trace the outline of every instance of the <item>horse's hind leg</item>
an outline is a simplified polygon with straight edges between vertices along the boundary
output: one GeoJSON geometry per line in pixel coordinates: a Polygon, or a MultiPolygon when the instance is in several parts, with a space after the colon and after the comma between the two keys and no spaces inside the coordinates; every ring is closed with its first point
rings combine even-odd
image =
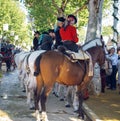
{"type": "Polygon", "coordinates": [[[35,105],[36,117],[37,121],[41,121],[41,118],[39,114],[39,105],[41,90],[42,92],[43,82],[41,76],[37,76],[39,77],[36,77],[37,85],[36,90],[34,92],[34,97],[35,105]]]}
{"type": "Polygon", "coordinates": [[[52,89],[51,87],[45,87],[41,95],[41,106],[42,114],[42,118],[43,120],[41,121],[48,121],[47,115],[46,112],[46,101],[48,96],[52,89]]]}
{"type": "Polygon", "coordinates": [[[78,92],[80,93],[76,93],[78,94],[79,102],[79,106],[78,110],[79,116],[80,118],[84,119],[84,115],[82,107],[83,102],[84,98],[83,97],[83,93],[82,92],[78,92]]]}

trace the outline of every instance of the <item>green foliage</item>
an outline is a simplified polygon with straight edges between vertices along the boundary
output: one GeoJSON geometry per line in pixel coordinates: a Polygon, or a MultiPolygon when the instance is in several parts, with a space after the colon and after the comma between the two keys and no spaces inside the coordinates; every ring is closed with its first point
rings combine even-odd
{"type": "Polygon", "coordinates": [[[81,6],[85,6],[87,5],[86,2],[88,0],[68,0],[66,4],[65,1],[66,0],[24,0],[26,1],[26,5],[32,18],[34,18],[34,22],[35,26],[36,29],[41,31],[48,30],[48,28],[53,28],[54,25],[56,21],[57,16],[61,15],[60,14],[60,10],[62,11],[64,16],[67,16],[69,14],[73,14],[80,16],[79,23],[78,27],[79,26],[82,26],[86,24],[88,19],[87,16],[88,18],[88,13],[86,7],[83,9],[79,10],[78,9],[83,7],[81,6]],[[76,10],[78,10],[78,11],[77,13],[76,10]],[[80,12],[81,11],[83,12],[80,12]],[[78,13],[80,14],[77,14],[78,13]]]}
{"type": "MultiPolygon", "coordinates": [[[[40,30],[40,32],[48,30],[48,28],[53,28],[54,25],[56,21],[57,16],[60,16],[61,11],[63,12],[62,15],[67,16],[69,14],[73,14],[77,16],[78,17],[78,21],[77,25],[78,29],[79,32],[78,32],[81,39],[79,40],[83,40],[85,38],[85,33],[83,29],[80,29],[84,26],[87,26],[89,13],[87,9],[88,0],[25,0],[25,2],[31,16],[31,18],[34,18],[34,27],[38,30],[40,30]],[[82,35],[83,33],[84,35],[82,35]]],[[[109,8],[110,8],[111,1],[109,0],[105,0],[103,6],[103,13],[105,13],[104,11],[109,8]]],[[[106,14],[102,14],[105,16],[106,16],[106,14]]],[[[102,32],[105,33],[105,31],[102,32]]]]}
{"type": "Polygon", "coordinates": [[[102,35],[105,36],[112,35],[113,31],[111,27],[112,26],[105,26],[104,28],[103,26],[102,35]]]}
{"type": "Polygon", "coordinates": [[[14,35],[18,35],[19,36],[19,40],[15,43],[18,45],[22,45],[23,42],[28,41],[29,36],[28,35],[28,28],[25,22],[26,17],[24,12],[21,10],[19,2],[12,0],[0,0],[0,32],[3,36],[7,35],[7,37],[11,43],[14,43],[14,36],[10,36],[10,32],[13,31],[15,32],[14,35]],[[7,22],[9,26],[9,30],[6,32],[3,31],[3,24],[6,24],[7,22]]]}

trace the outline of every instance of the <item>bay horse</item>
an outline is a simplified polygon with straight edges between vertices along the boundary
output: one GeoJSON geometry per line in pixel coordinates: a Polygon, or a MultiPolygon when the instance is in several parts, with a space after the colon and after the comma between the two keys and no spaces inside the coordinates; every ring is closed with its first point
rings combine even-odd
{"type": "MultiPolygon", "coordinates": [[[[51,50],[41,54],[36,60],[34,66],[34,70],[35,70],[34,74],[36,77],[36,84],[37,82],[35,93],[34,91],[35,101],[35,105],[36,115],[37,121],[41,121],[40,120],[44,121],[48,121],[47,115],[46,112],[46,102],[47,98],[51,91],[53,86],[55,83],[56,82],[66,85],[70,86],[72,85],[77,86],[77,94],[79,101],[79,108],[78,113],[82,118],[83,120],[84,116],[82,109],[83,97],[83,93],[89,83],[92,78],[93,77],[88,75],[89,71],[89,60],[79,60],[75,62],[71,62],[65,54],[63,54],[64,52],[57,51],[53,50],[51,50]],[[39,100],[41,104],[41,114],[42,118],[40,117],[39,112],[39,100]]],[[[93,67],[96,62],[101,66],[105,61],[105,50],[104,43],[98,38],[99,39],[92,40],[84,45],[83,44],[82,49],[86,51],[91,55],[93,67]]]]}

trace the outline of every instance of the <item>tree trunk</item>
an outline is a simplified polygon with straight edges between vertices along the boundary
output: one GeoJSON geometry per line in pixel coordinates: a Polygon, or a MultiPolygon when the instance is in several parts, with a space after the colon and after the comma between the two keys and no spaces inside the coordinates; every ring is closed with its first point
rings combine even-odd
{"type": "Polygon", "coordinates": [[[97,33],[96,37],[100,38],[102,29],[102,8],[104,0],[101,0],[99,4],[99,9],[97,21],[97,32],[96,35],[97,33]]]}
{"type": "MultiPolygon", "coordinates": [[[[103,2],[103,0],[89,0],[88,9],[89,10],[89,20],[88,20],[88,27],[87,26],[86,43],[87,41],[94,39],[97,37],[97,29],[98,31],[101,31],[101,28],[98,29],[98,26],[100,27],[100,24],[101,24],[101,18],[102,17],[101,14],[102,12],[101,12],[101,8],[102,8],[102,2],[103,2]],[[98,23],[98,20],[99,20],[99,23],[98,23]],[[99,11],[101,12],[100,14],[99,11]],[[100,8],[100,11],[99,8],[100,8]],[[101,5],[101,7],[100,6],[101,5]],[[98,17],[98,16],[100,16],[98,17]],[[97,26],[97,25],[99,25],[97,26]]],[[[99,35],[100,35],[100,32],[99,35]]]]}
{"type": "Polygon", "coordinates": [[[114,4],[113,5],[114,11],[113,15],[114,19],[113,28],[112,26],[113,30],[113,37],[112,41],[115,43],[117,43],[118,37],[118,33],[119,35],[117,28],[117,26],[119,18],[117,17],[118,11],[118,5],[119,7],[118,3],[119,5],[118,1],[120,0],[114,0],[114,4]]]}

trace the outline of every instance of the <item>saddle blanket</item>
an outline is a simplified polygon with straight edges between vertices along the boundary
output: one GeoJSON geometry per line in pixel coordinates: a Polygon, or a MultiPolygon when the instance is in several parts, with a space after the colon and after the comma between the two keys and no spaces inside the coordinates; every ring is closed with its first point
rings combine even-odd
{"type": "Polygon", "coordinates": [[[80,49],[78,53],[77,53],[69,50],[65,52],[69,53],[73,58],[73,59],[78,60],[86,60],[90,59],[89,55],[85,52],[81,50],[80,49]]]}
{"type": "Polygon", "coordinates": [[[87,52],[85,52],[81,50],[80,49],[78,53],[68,50],[70,51],[65,51],[70,54],[74,60],[89,60],[89,71],[88,75],[91,76],[93,76],[93,67],[91,55],[87,52]]]}

